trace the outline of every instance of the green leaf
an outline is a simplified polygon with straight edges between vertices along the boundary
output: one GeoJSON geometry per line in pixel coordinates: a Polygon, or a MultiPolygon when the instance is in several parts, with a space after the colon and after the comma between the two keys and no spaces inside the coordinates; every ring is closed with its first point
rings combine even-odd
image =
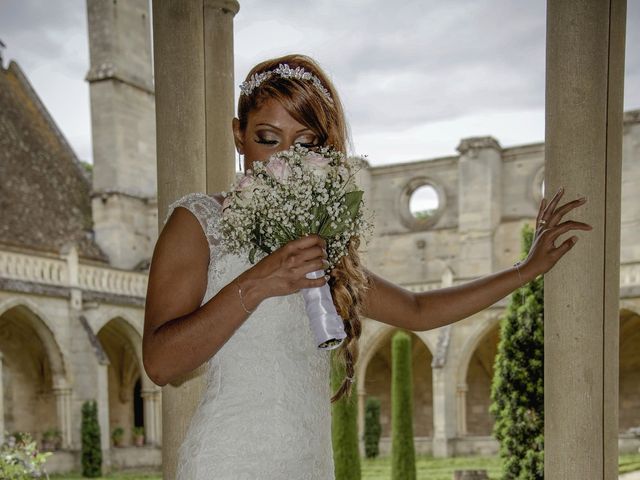
{"type": "Polygon", "coordinates": [[[342,204],[346,205],[346,210],[341,215],[336,222],[337,227],[332,229],[329,215],[326,216],[324,221],[319,230],[319,234],[324,237],[333,237],[346,230],[348,223],[356,218],[359,210],[364,191],[354,191],[344,194],[340,199],[342,204]]]}

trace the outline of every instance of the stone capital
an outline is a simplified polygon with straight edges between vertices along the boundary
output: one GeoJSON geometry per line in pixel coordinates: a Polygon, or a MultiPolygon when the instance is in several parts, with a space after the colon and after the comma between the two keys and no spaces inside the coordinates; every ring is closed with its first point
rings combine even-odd
{"type": "Polygon", "coordinates": [[[502,148],[499,143],[494,137],[490,136],[485,136],[483,137],[469,137],[461,139],[461,140],[457,148],[458,152],[463,155],[471,150],[486,149],[491,148],[501,152],[502,148]]]}
{"type": "Polygon", "coordinates": [[[204,6],[210,8],[222,9],[224,13],[231,13],[234,17],[238,12],[240,7],[237,0],[204,0],[204,6]]]}

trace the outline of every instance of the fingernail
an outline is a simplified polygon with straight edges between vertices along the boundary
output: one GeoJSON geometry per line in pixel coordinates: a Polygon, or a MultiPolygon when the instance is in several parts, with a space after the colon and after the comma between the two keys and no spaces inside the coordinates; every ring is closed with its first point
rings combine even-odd
{"type": "Polygon", "coordinates": [[[564,189],[564,187],[560,187],[560,190],[559,188],[558,192],[562,192],[564,189]]]}
{"type": "Polygon", "coordinates": [[[326,281],[329,281],[330,277],[330,275],[326,275],[324,276],[326,281]]]}

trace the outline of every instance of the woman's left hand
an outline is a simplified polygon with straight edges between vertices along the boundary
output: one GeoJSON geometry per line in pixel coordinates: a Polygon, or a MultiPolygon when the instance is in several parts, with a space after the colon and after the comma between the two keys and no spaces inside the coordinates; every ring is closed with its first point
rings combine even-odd
{"type": "Polygon", "coordinates": [[[542,198],[536,221],[536,229],[533,242],[527,258],[522,262],[523,268],[529,270],[533,278],[550,270],[565,253],[569,251],[578,240],[577,236],[570,237],[556,247],[554,243],[558,236],[573,229],[592,230],[592,226],[586,223],[570,220],[558,223],[569,211],[587,202],[585,197],[567,203],[556,209],[558,203],[564,191],[563,186],[555,195],[547,206],[546,199],[542,198]]]}

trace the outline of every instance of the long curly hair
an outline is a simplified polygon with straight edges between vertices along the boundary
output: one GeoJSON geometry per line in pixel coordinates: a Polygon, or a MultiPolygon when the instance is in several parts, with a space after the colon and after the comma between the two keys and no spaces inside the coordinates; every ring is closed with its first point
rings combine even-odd
{"type": "MultiPolygon", "coordinates": [[[[335,87],[317,62],[308,56],[299,54],[291,54],[261,62],[252,68],[247,75],[246,80],[255,74],[274,69],[280,64],[287,64],[293,68],[302,67],[316,76],[328,91],[332,100],[327,99],[311,81],[272,76],[248,95],[240,95],[238,102],[238,116],[241,132],[246,129],[249,114],[262,106],[265,101],[275,97],[295,120],[311,129],[318,136],[320,145],[330,145],[346,155],[352,154],[352,143],[343,108],[335,87]]],[[[342,257],[330,272],[329,284],[336,310],[343,320],[345,332],[347,336],[336,352],[338,358],[343,364],[346,375],[342,383],[331,399],[331,404],[346,394],[350,399],[353,383],[347,377],[355,378],[355,368],[358,358],[358,342],[362,329],[360,315],[365,293],[370,287],[369,279],[362,266],[359,255],[360,236],[352,236],[348,243],[346,255],[342,257]]]]}

